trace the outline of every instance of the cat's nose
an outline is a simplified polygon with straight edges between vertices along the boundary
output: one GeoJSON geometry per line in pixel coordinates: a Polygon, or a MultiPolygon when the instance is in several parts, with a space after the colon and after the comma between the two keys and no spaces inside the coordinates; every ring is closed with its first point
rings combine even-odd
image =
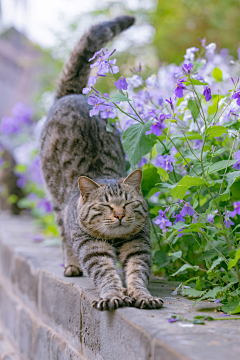
{"type": "Polygon", "coordinates": [[[120,220],[122,220],[122,218],[126,215],[122,212],[120,213],[119,211],[119,213],[115,213],[115,215],[114,216],[120,220]]]}

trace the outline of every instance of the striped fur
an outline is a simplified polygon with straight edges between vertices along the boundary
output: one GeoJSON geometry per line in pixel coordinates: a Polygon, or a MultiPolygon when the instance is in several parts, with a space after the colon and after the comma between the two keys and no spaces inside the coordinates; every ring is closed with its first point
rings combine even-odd
{"type": "Polygon", "coordinates": [[[65,269],[64,276],[75,276],[83,273],[91,278],[100,291],[100,299],[94,301],[93,306],[100,310],[111,309],[131,303],[138,307],[159,307],[163,304],[161,299],[153,298],[146,288],[150,272],[151,262],[149,232],[149,221],[148,208],[141,192],[141,170],[136,170],[127,177],[125,173],[125,156],[119,136],[116,128],[112,133],[106,132],[106,121],[97,116],[90,118],[88,113],[90,109],[85,96],[80,94],[82,89],[86,84],[89,71],[88,59],[114,36],[135,22],[133,17],[119,17],[112,21],[93,26],[83,37],[73,52],[61,76],[56,97],[56,101],[50,112],[41,136],[40,154],[42,171],[46,185],[51,197],[56,218],[62,239],[65,269]],[[127,286],[127,292],[124,287],[116,269],[116,263],[117,259],[121,262],[127,286]]]}

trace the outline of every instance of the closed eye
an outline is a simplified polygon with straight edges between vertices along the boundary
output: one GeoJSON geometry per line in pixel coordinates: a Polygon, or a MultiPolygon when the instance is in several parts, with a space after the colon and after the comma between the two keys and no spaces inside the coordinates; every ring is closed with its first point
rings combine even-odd
{"type": "Polygon", "coordinates": [[[103,203],[102,203],[98,205],[103,206],[110,208],[113,212],[113,209],[110,205],[103,203]]]}

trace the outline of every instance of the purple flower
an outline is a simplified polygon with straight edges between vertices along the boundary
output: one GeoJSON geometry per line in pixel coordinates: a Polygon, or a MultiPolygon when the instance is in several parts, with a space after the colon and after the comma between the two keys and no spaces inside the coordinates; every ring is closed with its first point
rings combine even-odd
{"type": "Polygon", "coordinates": [[[206,54],[207,56],[211,56],[215,54],[214,53],[216,49],[216,44],[214,43],[210,43],[209,45],[205,46],[206,51],[207,49],[206,54]]]}
{"type": "Polygon", "coordinates": [[[115,86],[116,86],[118,90],[127,90],[128,86],[128,83],[126,82],[126,78],[122,76],[120,76],[119,80],[115,82],[115,86]]]}
{"type": "Polygon", "coordinates": [[[170,323],[171,323],[179,321],[180,320],[175,317],[171,317],[168,321],[170,323]]]}
{"type": "Polygon", "coordinates": [[[236,170],[240,170],[240,150],[239,150],[235,153],[235,157],[237,160],[237,161],[234,165],[233,163],[233,168],[236,170]]]}
{"type": "Polygon", "coordinates": [[[167,99],[166,98],[166,103],[167,101],[170,105],[172,111],[174,111],[173,101],[172,100],[170,96],[169,100],[167,99]]]}
{"type": "Polygon", "coordinates": [[[202,38],[204,39],[199,39],[201,43],[202,47],[205,47],[206,43],[206,38],[202,38]]]}
{"type": "Polygon", "coordinates": [[[171,163],[174,161],[173,157],[170,155],[165,155],[163,156],[158,154],[157,157],[157,161],[156,159],[155,165],[158,167],[160,167],[167,171],[171,172],[173,171],[173,167],[171,163]]]}
{"type": "Polygon", "coordinates": [[[186,89],[186,85],[182,83],[187,80],[185,79],[181,79],[181,81],[180,79],[176,85],[175,91],[175,95],[179,98],[182,98],[184,96],[183,91],[184,90],[186,89]]]}
{"type": "Polygon", "coordinates": [[[232,215],[228,210],[225,214],[224,212],[225,215],[225,218],[224,223],[227,229],[229,229],[231,225],[235,225],[234,224],[230,219],[229,217],[232,215]]]}
{"type": "Polygon", "coordinates": [[[224,272],[225,271],[224,268],[220,268],[220,271],[224,272]]]}
{"type": "Polygon", "coordinates": [[[209,86],[206,86],[203,93],[204,96],[206,101],[210,101],[212,99],[211,90],[209,86]]]}
{"type": "Polygon", "coordinates": [[[233,217],[237,214],[240,215],[240,201],[236,202],[233,203],[234,209],[231,213],[231,217],[233,217]]]}
{"type": "Polygon", "coordinates": [[[45,212],[48,213],[52,212],[52,204],[46,199],[44,198],[40,200],[37,205],[37,208],[41,209],[45,212]]]}
{"type": "Polygon", "coordinates": [[[99,113],[99,111],[105,110],[105,107],[103,105],[104,101],[105,100],[99,97],[94,94],[88,98],[88,104],[94,106],[92,110],[90,110],[89,114],[91,118],[94,115],[98,115],[99,113]]]}
{"type": "Polygon", "coordinates": [[[147,78],[145,82],[147,86],[152,87],[157,87],[157,76],[154,74],[151,75],[151,76],[147,78]]]}
{"type": "Polygon", "coordinates": [[[158,226],[164,231],[162,232],[167,232],[167,227],[171,227],[172,225],[172,223],[168,220],[166,216],[166,212],[168,212],[169,208],[167,208],[164,212],[161,210],[159,210],[159,214],[156,220],[152,222],[156,225],[160,225],[158,226]]]}
{"type": "Polygon", "coordinates": [[[44,239],[44,238],[43,234],[39,233],[37,234],[35,234],[32,241],[35,243],[38,243],[43,241],[44,239]]]}
{"type": "Polygon", "coordinates": [[[188,48],[186,51],[186,55],[184,55],[185,60],[195,61],[194,60],[195,56],[195,52],[198,52],[199,50],[199,49],[195,47],[190,47],[192,48],[188,48]]]}
{"type": "Polygon", "coordinates": [[[95,59],[96,57],[101,56],[102,51],[103,53],[103,47],[102,49],[94,53],[93,57],[92,57],[87,61],[89,62],[95,59]]]}
{"type": "Polygon", "coordinates": [[[186,203],[180,213],[182,216],[186,216],[187,215],[192,216],[194,213],[194,211],[192,207],[189,202],[187,203],[186,203]]]}
{"type": "Polygon", "coordinates": [[[170,117],[170,114],[166,115],[164,114],[160,114],[158,122],[156,119],[154,120],[152,125],[150,126],[150,130],[145,133],[147,135],[152,133],[156,135],[156,136],[160,136],[162,134],[162,130],[166,127],[165,126],[163,123],[165,120],[166,119],[170,117]]]}
{"type": "Polygon", "coordinates": [[[153,222],[157,225],[159,225],[159,227],[164,231],[162,232],[167,232],[167,227],[171,227],[172,225],[172,223],[167,219],[163,217],[158,216],[157,220],[153,222]]]}
{"type": "Polygon", "coordinates": [[[237,105],[240,106],[240,91],[237,92],[232,95],[232,99],[237,99],[237,105]]]}
{"type": "Polygon", "coordinates": [[[184,64],[182,68],[185,73],[190,74],[191,72],[191,68],[192,70],[193,64],[191,63],[187,63],[189,64],[184,64]]]}
{"type": "Polygon", "coordinates": [[[213,302],[218,303],[220,303],[220,301],[221,300],[217,299],[213,302]]]}
{"type": "Polygon", "coordinates": [[[178,237],[182,237],[183,235],[183,233],[181,231],[185,228],[178,230],[178,237]]]}
{"type": "Polygon", "coordinates": [[[182,216],[181,214],[177,214],[176,217],[176,219],[174,223],[175,224],[180,221],[185,222],[185,220],[182,216]]]}
{"type": "Polygon", "coordinates": [[[208,219],[208,221],[213,223],[214,221],[214,216],[215,215],[212,214],[208,215],[207,221],[208,219]]]}
{"type": "Polygon", "coordinates": [[[139,162],[138,166],[141,167],[145,165],[147,162],[147,160],[144,156],[140,162],[139,162]]]}
{"type": "Polygon", "coordinates": [[[114,107],[113,107],[110,105],[102,105],[102,111],[100,113],[100,117],[104,119],[108,119],[109,118],[114,119],[116,117],[116,113],[114,107]]]}

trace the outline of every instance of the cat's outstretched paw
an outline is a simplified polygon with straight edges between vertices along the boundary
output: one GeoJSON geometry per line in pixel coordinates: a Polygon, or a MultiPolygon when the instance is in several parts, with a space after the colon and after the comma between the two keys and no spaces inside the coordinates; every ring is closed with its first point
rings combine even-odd
{"type": "Polygon", "coordinates": [[[92,307],[96,308],[96,309],[101,311],[106,310],[113,310],[123,306],[127,306],[131,305],[132,301],[130,297],[124,295],[120,297],[118,296],[117,296],[102,298],[99,300],[94,300],[92,303],[92,307]]]}
{"type": "Polygon", "coordinates": [[[64,272],[64,276],[67,277],[82,276],[83,274],[81,270],[77,267],[73,265],[69,265],[65,268],[64,272]]]}
{"type": "Polygon", "coordinates": [[[161,298],[149,296],[147,293],[146,295],[140,296],[137,298],[132,298],[133,304],[133,306],[142,309],[157,309],[162,307],[164,303],[164,302],[161,298]]]}

